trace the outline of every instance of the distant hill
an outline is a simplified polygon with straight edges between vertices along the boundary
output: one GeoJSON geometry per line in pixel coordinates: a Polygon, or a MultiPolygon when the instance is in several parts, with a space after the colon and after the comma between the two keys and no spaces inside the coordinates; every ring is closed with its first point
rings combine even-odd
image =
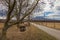
{"type": "Polygon", "coordinates": [[[46,19],[42,16],[37,16],[33,18],[31,19],[33,20],[42,20],[46,19]]]}
{"type": "Polygon", "coordinates": [[[60,20],[50,19],[46,18],[43,16],[37,16],[33,18],[32,19],[32,20],[39,21],[60,21],[60,20]]]}

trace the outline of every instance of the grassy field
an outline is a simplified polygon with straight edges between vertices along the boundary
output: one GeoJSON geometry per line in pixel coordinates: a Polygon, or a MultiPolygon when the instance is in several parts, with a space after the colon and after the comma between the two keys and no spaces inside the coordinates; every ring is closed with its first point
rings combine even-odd
{"type": "MultiPolygon", "coordinates": [[[[12,26],[12,27],[8,29],[7,34],[7,36],[8,40],[57,40],[57,39],[48,34],[41,30],[37,28],[32,25],[31,26],[26,28],[28,29],[24,32],[20,32],[19,30],[20,29],[15,26],[12,26]]],[[[3,23],[0,23],[0,32],[1,34],[1,30],[3,27],[3,23]]]]}
{"type": "Polygon", "coordinates": [[[33,22],[39,24],[39,25],[43,25],[51,28],[59,29],[60,31],[60,22],[33,22]]]}

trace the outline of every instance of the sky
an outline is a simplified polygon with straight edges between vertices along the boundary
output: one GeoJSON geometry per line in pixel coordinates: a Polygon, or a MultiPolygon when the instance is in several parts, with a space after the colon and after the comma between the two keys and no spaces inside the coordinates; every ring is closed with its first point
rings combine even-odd
{"type": "MultiPolygon", "coordinates": [[[[45,14],[46,18],[54,19],[52,18],[59,20],[60,20],[60,10],[57,10],[58,5],[60,8],[60,0],[51,0],[47,1],[49,0],[44,0],[45,4],[44,11],[37,13],[34,14],[34,17],[39,16],[44,16],[45,14]],[[51,3],[55,5],[50,5],[51,3]]],[[[43,6],[44,6],[44,5],[43,4],[43,6]]]]}
{"type": "MultiPolygon", "coordinates": [[[[41,8],[43,8],[45,10],[41,12],[41,10],[39,13],[35,13],[34,12],[33,17],[40,16],[44,16],[45,13],[46,18],[51,18],[51,20],[54,16],[54,18],[60,20],[60,14],[59,10],[56,10],[57,6],[60,6],[60,0],[42,0],[40,1],[45,3],[45,5],[42,5],[41,3],[41,8]],[[51,5],[51,3],[53,4],[55,5],[51,5]]],[[[3,8],[3,10],[7,8],[1,4],[0,5],[0,10],[2,10],[3,8]]],[[[33,2],[32,0],[31,2],[33,2]]]]}
{"type": "Polygon", "coordinates": [[[60,10],[55,9],[58,7],[56,6],[60,6],[60,0],[56,0],[54,3],[54,6],[51,10],[50,6],[48,9],[47,6],[49,5],[47,5],[45,10],[53,12],[53,13],[48,14],[47,17],[48,18],[54,19],[52,18],[59,20],[60,20],[60,10]],[[49,10],[49,8],[50,8],[50,9],[49,10]]]}
{"type": "Polygon", "coordinates": [[[1,4],[0,5],[0,10],[3,10],[7,8],[1,4]]]}

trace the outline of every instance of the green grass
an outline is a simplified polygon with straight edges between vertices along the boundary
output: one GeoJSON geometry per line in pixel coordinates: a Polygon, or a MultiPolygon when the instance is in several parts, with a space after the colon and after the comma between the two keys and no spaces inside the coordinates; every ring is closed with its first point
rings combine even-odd
{"type": "Polygon", "coordinates": [[[15,26],[12,27],[8,29],[7,34],[7,38],[10,40],[58,40],[45,32],[37,28],[32,25],[31,26],[26,28],[28,29],[24,32],[20,32],[19,30],[20,29],[15,26]]]}

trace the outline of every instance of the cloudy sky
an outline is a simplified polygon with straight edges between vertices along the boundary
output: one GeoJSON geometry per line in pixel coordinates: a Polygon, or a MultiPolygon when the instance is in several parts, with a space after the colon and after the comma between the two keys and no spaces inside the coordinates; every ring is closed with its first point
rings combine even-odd
{"type": "Polygon", "coordinates": [[[60,10],[57,10],[58,5],[60,9],[60,0],[44,0],[45,3],[44,11],[43,12],[36,13],[34,15],[35,18],[36,16],[44,16],[45,14],[46,18],[50,18],[52,19],[54,18],[60,20],[60,12],[59,12],[60,10]],[[51,4],[51,3],[53,3],[51,4]],[[52,5],[52,4],[54,4],[52,5]]]}
{"type": "MultiPolygon", "coordinates": [[[[45,13],[46,18],[51,18],[51,20],[54,16],[54,18],[60,20],[60,14],[59,10],[55,9],[59,6],[60,6],[60,0],[42,0],[40,1],[45,3],[45,5],[40,6],[43,7],[44,11],[38,13],[34,13],[33,15],[34,17],[39,16],[44,16],[45,13]],[[53,5],[52,6],[52,4],[53,4],[53,5]],[[47,13],[46,14],[46,12],[47,12],[47,13]]],[[[0,6],[0,11],[2,9],[6,9],[6,7],[4,7],[1,3],[0,6]]]]}
{"type": "Polygon", "coordinates": [[[7,8],[1,4],[0,5],[0,10],[3,10],[7,8]]]}
{"type": "MultiPolygon", "coordinates": [[[[54,18],[54,19],[60,20],[60,10],[57,10],[58,5],[60,9],[60,0],[57,0],[55,1],[54,6],[52,9],[49,7],[50,9],[48,10],[47,6],[46,9],[47,11],[52,11],[53,13],[51,13],[47,15],[47,18],[51,18],[52,19],[54,18]]],[[[48,5],[47,5],[48,6],[48,5]]]]}

